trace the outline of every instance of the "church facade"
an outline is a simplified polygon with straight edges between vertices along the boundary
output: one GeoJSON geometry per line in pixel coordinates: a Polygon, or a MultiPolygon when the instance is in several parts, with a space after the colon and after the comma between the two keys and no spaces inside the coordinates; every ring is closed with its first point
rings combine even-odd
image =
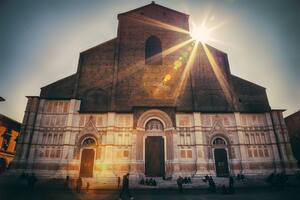
{"type": "Polygon", "coordinates": [[[150,4],[118,15],[118,26],[117,37],[111,40],[80,53],[77,73],[41,88],[40,96],[29,96],[23,122],[21,137],[18,141],[17,154],[12,166],[20,172],[26,170],[42,176],[61,177],[68,175],[72,177],[91,177],[96,178],[118,176],[129,172],[132,177],[153,177],[202,176],[206,174],[223,177],[240,173],[247,175],[266,175],[274,171],[292,173],[296,168],[296,163],[292,153],[284,120],[282,114],[283,110],[270,109],[265,88],[235,76],[231,74],[226,53],[204,44],[192,40],[189,34],[188,15],[156,4],[150,4]]]}

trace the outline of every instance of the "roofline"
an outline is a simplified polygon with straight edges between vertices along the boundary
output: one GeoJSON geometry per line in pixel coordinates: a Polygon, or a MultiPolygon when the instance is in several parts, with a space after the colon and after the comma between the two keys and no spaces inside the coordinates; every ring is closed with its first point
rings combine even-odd
{"type": "Polygon", "coordinates": [[[54,84],[58,82],[71,77],[76,75],[76,73],[74,73],[66,77],[60,79],[47,85],[40,88],[41,89],[45,88],[54,84]]]}
{"type": "Polygon", "coordinates": [[[297,111],[285,117],[284,119],[286,119],[298,114],[300,114],[300,110],[297,111]]]}
{"type": "Polygon", "coordinates": [[[106,44],[110,42],[112,42],[118,38],[119,37],[115,37],[111,39],[103,42],[97,45],[87,49],[81,52],[80,51],[80,55],[84,54],[88,51],[92,50],[102,45],[106,44]]]}
{"type": "Polygon", "coordinates": [[[188,17],[189,17],[189,15],[185,13],[169,8],[155,3],[153,0],[151,3],[144,6],[139,7],[135,9],[127,11],[128,12],[121,13],[117,15],[118,17],[124,15],[138,10],[146,7],[152,5],[156,5],[165,9],[168,9],[169,10],[185,16],[188,17]]]}
{"type": "Polygon", "coordinates": [[[18,125],[22,125],[22,123],[11,118],[5,115],[0,113],[0,117],[4,117],[14,122],[20,124],[18,125]]]}
{"type": "Polygon", "coordinates": [[[271,113],[273,111],[279,111],[284,112],[288,109],[271,109],[271,113]]]}
{"type": "Polygon", "coordinates": [[[262,86],[257,84],[245,79],[233,74],[229,74],[235,78],[237,78],[247,82],[255,85],[262,88],[262,89],[266,90],[266,88],[262,86]]]}

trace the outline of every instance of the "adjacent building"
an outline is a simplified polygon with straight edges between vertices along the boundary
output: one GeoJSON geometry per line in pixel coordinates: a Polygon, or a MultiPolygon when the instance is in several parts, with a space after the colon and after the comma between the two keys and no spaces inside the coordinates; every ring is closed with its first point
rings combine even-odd
{"type": "Polygon", "coordinates": [[[300,110],[290,115],[285,118],[285,122],[287,127],[290,139],[291,146],[295,157],[298,162],[298,168],[300,165],[300,110]]]}
{"type": "Polygon", "coordinates": [[[19,171],[28,170],[44,176],[53,177],[78,176],[98,179],[117,176],[130,172],[131,178],[150,177],[202,176],[208,174],[221,177],[242,173],[248,175],[266,175],[274,171],[292,173],[296,168],[296,162],[293,156],[285,123],[282,114],[283,110],[275,110],[270,108],[265,88],[231,74],[227,54],[217,49],[192,39],[189,34],[189,15],[151,2],[151,4],[118,15],[118,26],[117,37],[80,53],[77,72],[42,88],[39,96],[29,96],[23,122],[21,137],[18,141],[18,153],[14,163],[14,168],[19,171]]]}
{"type": "Polygon", "coordinates": [[[10,163],[13,159],[15,155],[16,143],[17,139],[20,134],[21,124],[18,122],[8,117],[1,114],[0,115],[0,173],[4,171],[9,165],[10,163]]]}

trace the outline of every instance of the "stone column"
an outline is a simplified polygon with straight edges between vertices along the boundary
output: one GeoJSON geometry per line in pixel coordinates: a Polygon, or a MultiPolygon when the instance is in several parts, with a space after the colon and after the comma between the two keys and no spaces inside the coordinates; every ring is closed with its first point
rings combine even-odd
{"type": "MultiPolygon", "coordinates": [[[[247,165],[247,148],[245,144],[245,136],[243,131],[242,130],[242,126],[240,113],[236,112],[235,111],[234,115],[236,123],[236,126],[238,138],[238,145],[240,153],[240,170],[242,171],[246,168],[248,168],[244,165],[247,165]]],[[[231,151],[231,149],[228,150],[231,151]]]]}
{"type": "Polygon", "coordinates": [[[107,126],[106,141],[104,157],[104,168],[102,172],[101,173],[102,176],[109,177],[115,177],[113,166],[113,146],[115,142],[115,130],[116,113],[113,112],[109,112],[107,118],[107,126]]]}
{"type": "MultiPolygon", "coordinates": [[[[75,142],[75,133],[72,132],[73,127],[76,126],[76,127],[79,125],[74,123],[75,117],[78,117],[78,115],[76,116],[80,108],[80,100],[72,99],[71,99],[69,103],[69,111],[68,109],[66,124],[65,123],[66,130],[63,134],[63,140],[61,143],[63,147],[62,148],[62,153],[61,162],[65,165],[64,169],[66,170],[66,175],[74,175],[75,172],[72,170],[70,173],[69,169],[71,168],[70,166],[74,165],[73,159],[73,155],[75,148],[76,143],[75,142]]],[[[77,170],[76,174],[79,174],[79,171],[77,170]]]]}
{"type": "Polygon", "coordinates": [[[198,176],[202,176],[208,174],[209,174],[209,172],[207,168],[207,161],[205,158],[204,151],[205,153],[204,140],[204,136],[202,130],[201,113],[195,112],[197,113],[193,113],[194,122],[195,132],[195,137],[196,155],[196,162],[197,170],[195,175],[198,176]]]}
{"type": "Polygon", "coordinates": [[[277,142],[275,134],[276,134],[274,129],[273,124],[270,113],[266,113],[266,118],[267,124],[269,131],[267,133],[267,139],[271,145],[273,159],[274,161],[274,166],[275,170],[281,168],[281,161],[279,153],[279,148],[278,150],[277,142]]]}

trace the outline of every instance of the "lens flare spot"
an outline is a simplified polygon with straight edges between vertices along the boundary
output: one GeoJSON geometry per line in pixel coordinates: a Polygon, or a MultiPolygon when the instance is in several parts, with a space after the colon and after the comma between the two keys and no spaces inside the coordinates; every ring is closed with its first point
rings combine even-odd
{"type": "Polygon", "coordinates": [[[182,61],[180,60],[176,60],[174,63],[174,68],[175,70],[179,69],[182,65],[182,61]]]}
{"type": "Polygon", "coordinates": [[[172,79],[170,78],[172,78],[170,74],[166,74],[163,81],[166,82],[170,80],[172,79]]]}

